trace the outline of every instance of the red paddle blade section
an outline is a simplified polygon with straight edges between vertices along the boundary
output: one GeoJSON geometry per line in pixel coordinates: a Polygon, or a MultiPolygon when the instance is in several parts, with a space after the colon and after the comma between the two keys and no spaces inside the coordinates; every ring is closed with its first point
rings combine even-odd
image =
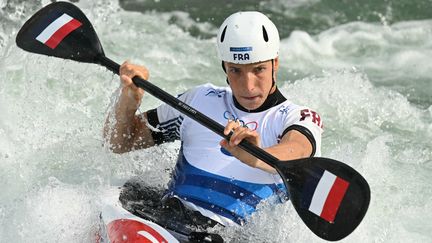
{"type": "Polygon", "coordinates": [[[46,45],[52,49],[55,49],[63,39],[67,36],[73,31],[82,25],[80,21],[72,17],[65,13],[50,23],[35,39],[46,45]]]}
{"type": "Polygon", "coordinates": [[[323,175],[319,181],[314,193],[308,210],[319,216],[330,223],[334,222],[335,217],[337,213],[341,202],[348,188],[349,184],[347,181],[342,179],[327,171],[324,171],[323,175]]]}

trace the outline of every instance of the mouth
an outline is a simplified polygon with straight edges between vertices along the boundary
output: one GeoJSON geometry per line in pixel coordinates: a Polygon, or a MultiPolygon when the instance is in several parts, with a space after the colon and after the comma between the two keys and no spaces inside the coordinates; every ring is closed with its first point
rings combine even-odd
{"type": "Polygon", "coordinates": [[[261,97],[258,95],[254,95],[256,96],[242,96],[242,98],[249,101],[253,101],[258,99],[261,97]]]}

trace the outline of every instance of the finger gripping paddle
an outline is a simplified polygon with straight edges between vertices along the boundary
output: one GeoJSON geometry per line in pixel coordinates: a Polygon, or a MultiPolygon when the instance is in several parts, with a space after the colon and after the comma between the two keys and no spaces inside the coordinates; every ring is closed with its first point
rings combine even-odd
{"type": "MultiPolygon", "coordinates": [[[[304,223],[318,236],[324,239],[332,241],[340,240],[350,234],[359,225],[366,213],[370,202],[370,191],[368,183],[356,170],[341,162],[332,159],[315,157],[286,161],[281,161],[265,151],[243,140],[238,146],[275,168],[283,180],[289,193],[291,202],[304,223]]],[[[17,35],[16,42],[19,47],[30,52],[83,62],[99,64],[104,66],[118,75],[120,65],[106,57],[96,33],[90,22],[79,8],[69,2],[56,2],[46,6],[35,14],[26,22],[17,35]]],[[[138,77],[133,77],[134,84],[221,136],[229,140],[230,135],[225,135],[223,126],[149,82],[138,77]]]]}

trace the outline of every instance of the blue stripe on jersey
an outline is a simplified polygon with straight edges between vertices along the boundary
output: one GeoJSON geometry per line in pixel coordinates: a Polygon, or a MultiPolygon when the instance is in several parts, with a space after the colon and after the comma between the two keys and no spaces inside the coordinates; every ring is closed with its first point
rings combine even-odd
{"type": "MultiPolygon", "coordinates": [[[[200,169],[191,165],[186,159],[183,154],[180,154],[175,169],[174,175],[174,179],[179,183],[179,179],[175,177],[179,175],[182,177],[181,180],[185,180],[187,178],[183,175],[198,175],[208,179],[205,181],[196,182],[204,186],[211,187],[214,182],[218,180],[226,182],[231,185],[241,187],[250,192],[253,192],[254,194],[262,199],[268,197],[280,189],[276,184],[260,184],[241,181],[232,179],[214,174],[200,169]]],[[[230,192],[224,192],[228,194],[230,192]]]]}
{"type": "Polygon", "coordinates": [[[213,174],[193,166],[185,158],[181,152],[175,168],[173,179],[169,186],[169,192],[208,210],[228,218],[238,223],[243,221],[247,216],[256,211],[256,207],[260,201],[280,193],[282,187],[284,192],[283,184],[279,185],[273,184],[259,184],[236,180],[213,174]]]}
{"type": "Polygon", "coordinates": [[[225,194],[215,191],[208,193],[209,188],[203,188],[194,186],[182,185],[178,185],[175,192],[182,196],[180,197],[188,202],[190,198],[192,199],[203,202],[210,206],[210,208],[205,208],[213,211],[211,206],[217,206],[224,209],[224,210],[232,213],[231,218],[234,216],[244,218],[254,212],[257,209],[245,203],[233,203],[236,199],[225,194]]]}
{"type": "Polygon", "coordinates": [[[214,191],[222,193],[223,195],[227,195],[233,198],[238,198],[246,203],[251,206],[255,208],[257,205],[263,198],[241,187],[231,183],[215,178],[213,178],[211,182],[208,179],[208,177],[197,175],[191,174],[182,181],[182,183],[177,183],[178,186],[192,186],[198,188],[212,188],[214,191]]]}

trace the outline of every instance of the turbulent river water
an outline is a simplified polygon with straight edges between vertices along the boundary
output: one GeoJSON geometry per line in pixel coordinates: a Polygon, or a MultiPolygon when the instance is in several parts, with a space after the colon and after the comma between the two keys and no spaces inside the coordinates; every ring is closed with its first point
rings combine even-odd
{"type": "MultiPolygon", "coordinates": [[[[363,174],[371,186],[372,196],[369,210],[361,225],[342,242],[432,242],[432,189],[430,185],[432,170],[432,0],[377,1],[373,0],[344,1],[328,0],[211,1],[173,0],[94,0],[74,1],[92,22],[108,56],[119,63],[127,59],[148,66],[151,72],[151,81],[172,94],[178,94],[196,85],[208,82],[225,86],[225,78],[216,54],[215,39],[217,28],[225,17],[236,10],[260,10],[272,18],[281,32],[280,70],[277,82],[283,94],[296,103],[308,105],[318,111],[324,120],[323,155],[345,162],[363,174]]],[[[103,147],[102,128],[106,114],[116,96],[119,85],[118,77],[101,67],[27,53],[16,47],[15,38],[20,27],[33,13],[51,1],[0,0],[0,242],[94,242],[104,193],[111,188],[119,186],[131,177],[143,177],[148,184],[166,187],[179,147],[179,142],[120,155],[113,154],[103,147]]],[[[218,232],[230,242],[321,242],[301,221],[289,202],[274,208],[264,204],[261,211],[253,216],[251,222],[242,228],[223,229],[218,232]]],[[[144,111],[161,103],[154,98],[146,95],[139,110],[144,111]]]]}

